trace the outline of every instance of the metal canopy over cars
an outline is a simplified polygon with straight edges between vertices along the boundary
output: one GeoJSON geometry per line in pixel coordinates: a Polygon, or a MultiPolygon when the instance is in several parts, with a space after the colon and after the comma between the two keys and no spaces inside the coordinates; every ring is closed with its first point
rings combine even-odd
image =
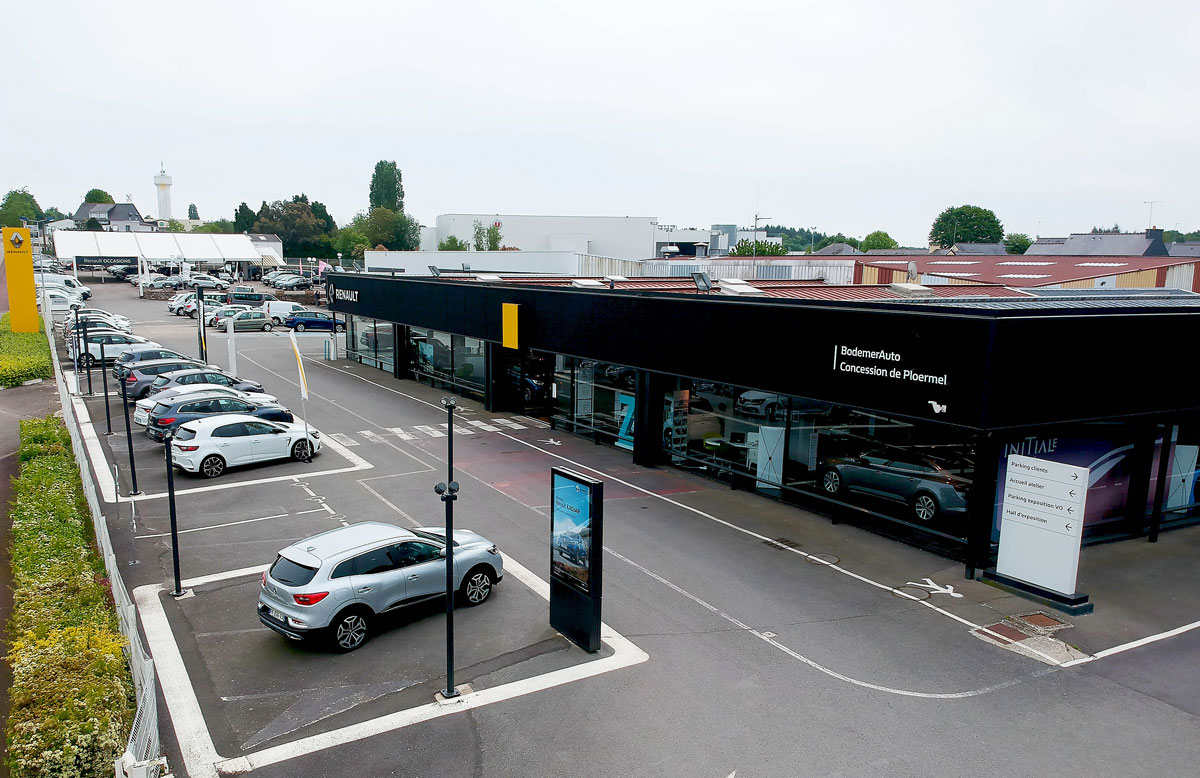
{"type": "Polygon", "coordinates": [[[55,232],[55,247],[58,257],[62,260],[103,257],[139,257],[156,262],[166,262],[181,258],[193,263],[222,264],[229,262],[247,262],[258,263],[262,258],[249,237],[243,234],[139,233],[68,231],[55,232]]]}

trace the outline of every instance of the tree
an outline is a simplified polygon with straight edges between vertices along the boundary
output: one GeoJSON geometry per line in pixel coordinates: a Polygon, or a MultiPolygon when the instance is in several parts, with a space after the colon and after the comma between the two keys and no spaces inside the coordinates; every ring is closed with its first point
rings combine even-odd
{"type": "Polygon", "coordinates": [[[328,234],[336,232],[337,226],[335,222],[327,210],[326,206],[320,202],[314,200],[311,204],[310,208],[315,218],[321,223],[323,233],[328,234]]]}
{"type": "Polygon", "coordinates": [[[326,224],[314,215],[312,207],[305,196],[299,195],[287,202],[278,201],[268,204],[263,202],[251,231],[258,233],[269,233],[277,235],[283,243],[285,256],[330,258],[334,256],[331,234],[326,230],[326,224]]]}
{"type": "Polygon", "coordinates": [[[86,193],[84,197],[84,202],[89,203],[96,203],[113,204],[115,201],[112,196],[103,190],[97,188],[93,188],[86,193]]]}
{"type": "Polygon", "coordinates": [[[22,188],[9,191],[0,204],[0,223],[7,227],[20,227],[22,218],[32,222],[42,218],[44,214],[33,196],[26,189],[22,188]]]}
{"type": "Polygon", "coordinates": [[[959,242],[974,243],[995,243],[1000,242],[1004,234],[1003,226],[993,211],[973,205],[964,205],[956,207],[947,207],[933,222],[928,238],[931,245],[948,248],[959,242]]]}
{"type": "Polygon", "coordinates": [[[893,249],[898,247],[898,242],[891,237],[887,232],[879,230],[868,234],[864,238],[858,248],[865,252],[874,249],[893,249]]]}
{"type": "Polygon", "coordinates": [[[89,217],[86,221],[84,227],[84,231],[104,231],[102,226],[98,220],[93,217],[89,217]]]}
{"type": "Polygon", "coordinates": [[[173,233],[179,233],[186,232],[186,227],[181,221],[174,219],[170,219],[167,224],[166,231],[173,233]]]}
{"type": "Polygon", "coordinates": [[[807,252],[826,237],[823,233],[812,231],[806,228],[791,228],[780,225],[767,225],[764,229],[768,237],[782,237],[785,252],[807,252]]]}
{"type": "Polygon", "coordinates": [[[486,229],[486,242],[488,251],[499,251],[501,246],[502,237],[500,227],[494,223],[486,229]]]}
{"type": "Polygon", "coordinates": [[[1003,242],[1007,254],[1024,254],[1028,249],[1032,245],[1033,241],[1028,235],[1020,233],[1009,233],[1005,238],[1003,242]]]}
{"type": "Polygon", "coordinates": [[[386,208],[376,207],[368,214],[363,229],[363,233],[371,243],[384,246],[387,250],[404,251],[414,251],[420,248],[420,223],[405,214],[392,211],[386,208]]]}
{"type": "Polygon", "coordinates": [[[466,251],[470,248],[468,243],[459,239],[457,236],[451,235],[445,240],[438,242],[438,251],[466,251]]]}
{"type": "Polygon", "coordinates": [[[404,195],[402,183],[402,176],[395,161],[380,160],[376,165],[371,179],[369,191],[369,204],[371,209],[382,207],[396,213],[402,213],[404,195]]]}
{"type": "Polygon", "coordinates": [[[248,207],[247,203],[243,201],[235,211],[233,223],[235,232],[249,232],[253,228],[256,218],[255,212],[248,207]]]}
{"type": "Polygon", "coordinates": [[[337,253],[341,253],[344,258],[351,258],[362,261],[365,250],[370,249],[371,243],[365,232],[365,226],[367,219],[366,214],[358,213],[349,223],[338,230],[336,235],[333,239],[333,246],[337,253]]]}
{"type": "Polygon", "coordinates": [[[851,246],[856,249],[860,249],[859,241],[855,238],[846,236],[840,233],[833,235],[827,236],[816,245],[816,251],[836,243],[843,243],[851,246]]]}
{"type": "Polygon", "coordinates": [[[53,221],[57,221],[69,218],[69,216],[55,207],[52,206],[45,209],[43,216],[43,218],[53,221]]]}
{"type": "Polygon", "coordinates": [[[188,207],[188,220],[199,220],[198,210],[195,204],[191,203],[188,207]]]}
{"type": "Polygon", "coordinates": [[[753,242],[747,239],[743,239],[738,242],[734,248],[730,250],[729,256],[749,257],[752,256],[781,256],[786,254],[785,248],[781,244],[777,244],[772,242],[756,241],[753,242]]]}
{"type": "Polygon", "coordinates": [[[1091,230],[1091,234],[1121,234],[1121,228],[1115,222],[1111,228],[1097,227],[1094,226],[1091,230]]]}
{"type": "Polygon", "coordinates": [[[192,231],[193,233],[210,234],[223,234],[237,232],[235,228],[234,222],[227,219],[221,219],[195,227],[192,231]]]}
{"type": "Polygon", "coordinates": [[[480,219],[473,222],[473,243],[475,251],[482,251],[486,250],[487,244],[487,231],[480,219]]]}

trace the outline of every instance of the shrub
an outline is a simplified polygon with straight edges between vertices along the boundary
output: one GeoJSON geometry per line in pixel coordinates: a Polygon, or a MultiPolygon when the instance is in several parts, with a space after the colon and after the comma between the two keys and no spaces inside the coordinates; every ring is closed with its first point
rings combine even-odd
{"type": "Polygon", "coordinates": [[[67,433],[59,419],[21,421],[21,471],[13,483],[12,522],[13,612],[8,629],[14,640],[8,658],[13,670],[10,713],[7,726],[8,762],[13,778],[87,777],[112,775],[112,763],[123,751],[134,713],[133,688],[124,652],[125,640],[119,632],[103,565],[94,552],[91,519],[67,433]]]}
{"type": "Polygon", "coordinates": [[[5,312],[0,318],[0,386],[9,387],[17,386],[28,380],[50,378],[53,374],[52,359],[49,342],[44,332],[32,333],[12,333],[9,314],[5,312]]]}

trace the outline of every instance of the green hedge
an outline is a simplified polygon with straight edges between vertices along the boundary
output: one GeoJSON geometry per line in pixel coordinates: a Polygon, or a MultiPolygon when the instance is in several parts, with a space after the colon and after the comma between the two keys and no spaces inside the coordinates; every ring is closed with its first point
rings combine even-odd
{"type": "MultiPolygon", "coordinates": [[[[12,333],[9,316],[7,312],[0,316],[0,386],[7,387],[17,386],[28,380],[49,378],[53,376],[52,358],[48,340],[43,331],[36,333],[12,333]]],[[[39,330],[45,329],[39,323],[39,330]]]]}
{"type": "Polygon", "coordinates": [[[111,776],[113,761],[123,753],[135,710],[133,687],[103,565],[94,552],[91,520],[67,434],[59,419],[21,421],[20,473],[13,483],[12,524],[13,612],[8,630],[13,639],[8,660],[12,666],[11,709],[7,725],[8,765],[14,778],[62,776],[111,776]]]}

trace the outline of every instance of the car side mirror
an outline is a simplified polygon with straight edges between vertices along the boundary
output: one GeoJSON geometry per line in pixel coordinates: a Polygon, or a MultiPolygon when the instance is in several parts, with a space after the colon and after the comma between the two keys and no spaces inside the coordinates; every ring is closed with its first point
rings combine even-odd
{"type": "Polygon", "coordinates": [[[445,547],[444,547],[439,550],[439,557],[442,558],[446,558],[447,554],[447,551],[445,547]]]}

